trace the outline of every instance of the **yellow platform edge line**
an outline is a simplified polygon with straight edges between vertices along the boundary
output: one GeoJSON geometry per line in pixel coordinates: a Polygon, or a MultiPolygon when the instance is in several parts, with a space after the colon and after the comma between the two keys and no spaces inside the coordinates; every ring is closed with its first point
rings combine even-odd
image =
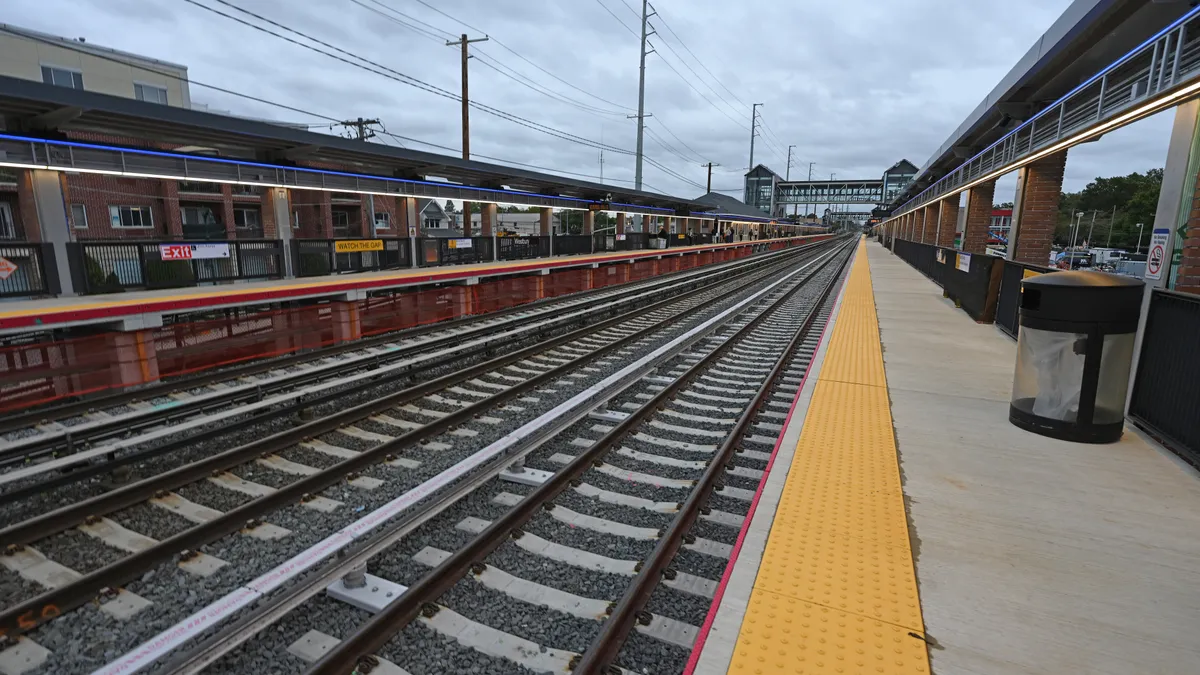
{"type": "Polygon", "coordinates": [[[928,674],[930,670],[887,388],[870,271],[864,242],[860,241],[843,293],[822,366],[774,518],[728,671],[740,675],[851,673],[928,674]]]}

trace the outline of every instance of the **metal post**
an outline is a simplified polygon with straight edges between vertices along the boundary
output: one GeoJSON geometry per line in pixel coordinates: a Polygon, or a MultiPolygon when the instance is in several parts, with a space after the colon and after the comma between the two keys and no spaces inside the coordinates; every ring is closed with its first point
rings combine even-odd
{"type": "Polygon", "coordinates": [[[644,124],[645,78],[646,50],[647,40],[648,14],[648,0],[643,0],[640,59],[639,86],[636,151],[635,176],[635,190],[642,190],[643,145],[644,124]]]}
{"type": "Polygon", "coordinates": [[[764,105],[761,103],[756,103],[752,105],[752,121],[750,143],[749,164],[748,171],[752,171],[754,168],[754,145],[756,133],[757,115],[757,107],[764,105]]]}
{"type": "Polygon", "coordinates": [[[1089,228],[1089,234],[1085,242],[1089,249],[1092,247],[1092,236],[1096,218],[1097,214],[1097,210],[1093,210],[1093,216],[1090,223],[1089,228]]]}

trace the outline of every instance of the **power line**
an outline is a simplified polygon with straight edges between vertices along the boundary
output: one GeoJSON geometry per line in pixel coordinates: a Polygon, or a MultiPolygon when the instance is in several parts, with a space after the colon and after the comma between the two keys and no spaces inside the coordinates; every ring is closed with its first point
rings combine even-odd
{"type": "MultiPolygon", "coordinates": [[[[576,107],[587,112],[612,115],[622,115],[622,111],[606,110],[574,99],[544,87],[516,69],[485,53],[481,49],[477,49],[476,56],[491,63],[484,64],[524,86],[556,100],[576,107]]],[[[618,104],[590,93],[551,73],[501,42],[498,38],[489,34],[490,41],[563,84],[593,98],[617,107],[623,107],[618,104]]],[[[452,34],[414,17],[377,0],[369,1],[384,8],[389,12],[429,27],[444,34],[438,37],[424,30],[420,33],[438,42],[456,37],[452,34]]],[[[405,22],[376,9],[363,5],[360,0],[351,0],[352,2],[407,27],[419,30],[405,22]]],[[[422,2],[426,6],[454,21],[476,32],[483,32],[441,10],[422,2]]]]}
{"type": "Polygon", "coordinates": [[[667,30],[693,58],[700,67],[708,73],[712,78],[720,86],[743,107],[748,106],[743,102],[713,74],[711,70],[703,63],[670,26],[664,17],[659,12],[659,19],[662,24],[667,30]]]}
{"type": "MultiPolygon", "coordinates": [[[[565,85],[581,93],[608,104],[628,110],[632,110],[630,106],[625,106],[596,95],[565,80],[544,68],[508,46],[496,37],[489,34],[493,42],[498,46],[547,75],[565,85]]],[[[487,33],[455,17],[423,0],[415,0],[415,1],[445,17],[477,32],[487,33]]],[[[370,0],[378,4],[383,4],[378,0],[370,0]]]]}
{"type": "Polygon", "coordinates": [[[654,51],[653,53],[658,54],[663,63],[673,72],[694,92],[704,100],[711,106],[726,117],[735,124],[743,129],[748,129],[723,109],[715,104],[711,98],[702,93],[676,69],[670,63],[660,52],[654,51]]]}
{"type": "MultiPolygon", "coordinates": [[[[664,36],[662,42],[667,48],[694,77],[727,106],[733,111],[739,113],[744,112],[739,110],[731,104],[714,88],[703,79],[672,46],[664,36]]],[[[711,104],[716,108],[716,103],[708,99],[711,104]]],[[[665,21],[661,21],[661,16],[659,16],[660,23],[665,26],[665,21]]]]}
{"type": "MultiPolygon", "coordinates": [[[[639,33],[629,26],[614,13],[612,11],[602,0],[595,0],[600,6],[632,35],[640,40],[639,33]]],[[[635,13],[636,18],[637,16],[639,23],[641,19],[640,13],[635,13]]]]}
{"type": "MultiPolygon", "coordinates": [[[[226,0],[214,0],[219,3],[339,52],[363,62],[358,63],[301,42],[200,3],[196,0],[183,0],[189,3],[257,30],[304,48],[343,62],[347,64],[454,101],[461,101],[461,97],[441,88],[359,56],[301,32],[239,7],[226,0]],[[368,68],[363,63],[373,66],[368,68]]],[[[593,140],[578,136],[490,106],[471,101],[469,106],[506,120],[561,139],[596,148],[602,147],[616,153],[632,155],[633,151],[603,144],[593,140]]]]}

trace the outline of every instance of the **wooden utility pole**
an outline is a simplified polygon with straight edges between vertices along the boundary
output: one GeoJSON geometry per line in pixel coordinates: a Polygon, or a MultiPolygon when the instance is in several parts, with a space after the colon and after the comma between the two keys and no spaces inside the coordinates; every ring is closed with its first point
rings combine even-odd
{"type": "Polygon", "coordinates": [[[355,120],[348,120],[336,123],[340,126],[346,127],[354,130],[356,140],[364,141],[375,136],[375,132],[369,127],[381,124],[380,119],[365,119],[360,117],[355,120]]]}
{"type": "MultiPolygon", "coordinates": [[[[467,34],[462,34],[459,41],[447,41],[445,46],[461,46],[461,103],[462,133],[462,159],[470,160],[469,100],[469,89],[468,62],[471,57],[468,50],[469,43],[486,41],[489,39],[486,35],[481,38],[469,39],[467,34]]],[[[464,236],[470,236],[472,225],[472,208],[469,202],[462,202],[463,219],[462,228],[464,236]]]]}
{"type": "Polygon", "coordinates": [[[711,187],[712,179],[712,170],[714,166],[720,166],[719,164],[711,162],[700,165],[707,167],[707,185],[706,194],[712,191],[711,187]]]}
{"type": "Polygon", "coordinates": [[[446,46],[461,46],[461,77],[462,127],[462,153],[463,159],[470,160],[469,137],[469,92],[468,61],[471,57],[468,50],[468,44],[490,40],[486,35],[482,38],[468,39],[467,34],[462,34],[459,41],[447,41],[446,46]]]}

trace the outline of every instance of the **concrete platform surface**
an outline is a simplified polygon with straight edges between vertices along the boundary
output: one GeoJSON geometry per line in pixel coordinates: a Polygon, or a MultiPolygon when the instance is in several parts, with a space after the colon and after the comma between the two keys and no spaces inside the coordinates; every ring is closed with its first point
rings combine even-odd
{"type": "Polygon", "coordinates": [[[1016,344],[992,325],[977,324],[941,296],[939,287],[874,241],[868,251],[911,531],[922,608],[934,674],[1012,674],[1185,675],[1200,672],[1200,475],[1130,426],[1119,443],[1108,445],[1073,444],[1026,433],[1006,421],[1016,344]]]}

